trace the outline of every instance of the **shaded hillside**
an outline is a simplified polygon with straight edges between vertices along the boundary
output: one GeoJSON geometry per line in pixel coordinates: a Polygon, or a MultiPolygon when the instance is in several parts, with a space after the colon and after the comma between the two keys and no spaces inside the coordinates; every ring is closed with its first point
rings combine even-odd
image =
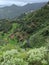
{"type": "Polygon", "coordinates": [[[13,5],[0,8],[0,19],[9,18],[13,18],[19,16],[24,13],[33,11],[38,9],[45,5],[47,3],[35,3],[33,4],[28,4],[24,6],[19,6],[13,5]]]}

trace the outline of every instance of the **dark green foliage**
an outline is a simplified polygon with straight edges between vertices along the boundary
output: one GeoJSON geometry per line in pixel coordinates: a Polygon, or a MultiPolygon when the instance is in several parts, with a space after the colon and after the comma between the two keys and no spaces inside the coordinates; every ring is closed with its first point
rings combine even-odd
{"type": "MultiPolygon", "coordinates": [[[[30,13],[27,14],[22,17],[21,17],[16,20],[19,21],[20,26],[16,29],[18,30],[19,29],[18,33],[19,32],[23,32],[22,31],[28,34],[29,36],[32,35],[41,29],[46,28],[44,27],[49,26],[49,8],[47,3],[45,6],[38,10],[34,12],[30,13]]],[[[25,33],[24,35],[26,35],[25,33]]],[[[17,23],[18,23],[19,22],[17,22],[17,23]]]]}
{"type": "Polygon", "coordinates": [[[2,32],[7,33],[10,29],[11,31],[12,25],[8,20],[0,20],[0,31],[4,31],[2,32]]]}

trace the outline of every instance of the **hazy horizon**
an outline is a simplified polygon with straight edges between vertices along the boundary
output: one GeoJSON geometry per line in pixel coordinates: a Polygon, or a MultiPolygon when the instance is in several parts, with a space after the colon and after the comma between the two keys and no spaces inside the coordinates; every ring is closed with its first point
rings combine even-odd
{"type": "Polygon", "coordinates": [[[14,4],[20,6],[26,5],[28,3],[37,3],[44,2],[48,2],[49,0],[9,0],[11,1],[7,0],[0,0],[0,6],[8,6],[14,4]]]}

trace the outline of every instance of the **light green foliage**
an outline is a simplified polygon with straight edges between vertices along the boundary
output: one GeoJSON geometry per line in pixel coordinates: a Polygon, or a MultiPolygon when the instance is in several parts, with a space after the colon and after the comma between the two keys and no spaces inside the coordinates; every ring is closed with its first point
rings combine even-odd
{"type": "Polygon", "coordinates": [[[33,64],[40,65],[48,65],[47,58],[46,60],[47,56],[47,51],[46,53],[47,49],[45,47],[41,47],[41,48],[30,49],[30,51],[28,48],[28,51],[26,51],[23,49],[17,50],[19,49],[14,49],[8,50],[3,52],[2,55],[0,53],[0,65],[35,65],[33,64]]]}
{"type": "Polygon", "coordinates": [[[12,50],[4,52],[3,55],[2,61],[3,60],[1,63],[1,65],[28,65],[28,61],[27,63],[25,60],[22,60],[24,59],[19,57],[20,51],[19,53],[16,49],[12,49],[12,50]]]}
{"type": "Polygon", "coordinates": [[[46,65],[48,63],[46,59],[46,51],[47,51],[45,47],[40,47],[42,48],[36,48],[32,50],[29,50],[28,55],[28,60],[30,64],[31,62],[31,65],[34,64],[38,65],[35,63],[38,63],[40,65],[44,65],[45,64],[46,65]]]}

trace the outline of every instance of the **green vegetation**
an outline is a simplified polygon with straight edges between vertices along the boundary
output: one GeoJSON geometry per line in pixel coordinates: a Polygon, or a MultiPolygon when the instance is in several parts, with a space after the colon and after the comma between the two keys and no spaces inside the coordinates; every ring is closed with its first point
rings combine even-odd
{"type": "Polygon", "coordinates": [[[30,13],[26,14],[25,13],[20,16],[17,18],[12,20],[6,19],[1,19],[0,22],[0,65],[49,65],[49,1],[45,6],[38,10],[30,13]]]}
{"type": "Polygon", "coordinates": [[[18,47],[16,48],[14,47],[14,49],[13,48],[9,48],[7,49],[8,46],[10,45],[7,45],[7,47],[6,46],[1,48],[1,52],[0,52],[0,65],[34,65],[35,64],[35,65],[48,65],[48,62],[47,59],[48,59],[47,52],[46,53],[47,49],[45,47],[41,47],[41,48],[35,48],[35,49],[25,50],[18,47]],[[5,47],[7,48],[5,49],[5,47]],[[6,49],[8,50],[6,51],[6,49]],[[3,54],[2,51],[3,51],[3,54]]]}

